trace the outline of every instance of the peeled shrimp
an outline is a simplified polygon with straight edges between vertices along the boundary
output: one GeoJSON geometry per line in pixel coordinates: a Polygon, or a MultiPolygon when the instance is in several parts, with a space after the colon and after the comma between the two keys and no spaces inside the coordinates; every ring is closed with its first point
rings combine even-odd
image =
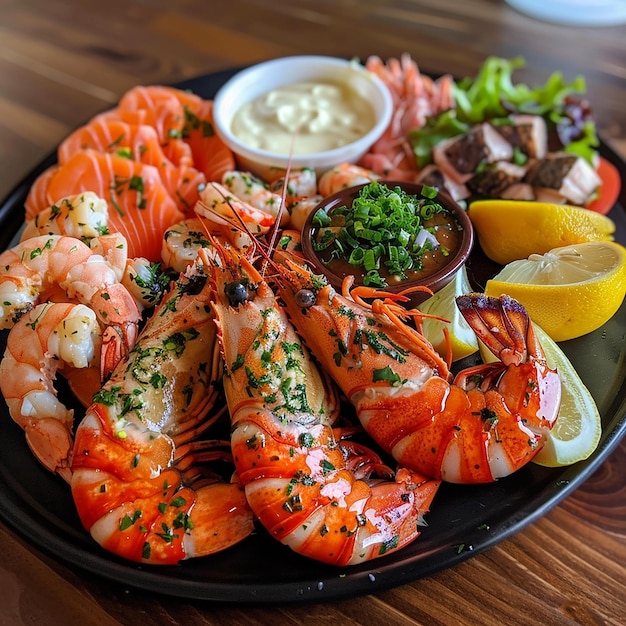
{"type": "Polygon", "coordinates": [[[222,183],[230,192],[240,200],[245,202],[258,209],[272,216],[276,219],[279,215],[282,200],[282,196],[278,193],[269,190],[263,181],[247,172],[235,171],[228,171],[223,175],[222,183]]]}
{"type": "Polygon", "coordinates": [[[250,233],[254,235],[266,233],[275,221],[275,216],[255,206],[244,200],[239,199],[229,188],[219,183],[208,183],[201,192],[200,199],[195,208],[195,213],[216,223],[226,225],[232,224],[240,228],[243,223],[250,233]]]}
{"type": "Polygon", "coordinates": [[[52,234],[63,235],[89,240],[109,232],[108,227],[108,205],[106,201],[95,193],[87,191],[76,195],[63,198],[54,204],[43,210],[26,222],[26,226],[21,237],[22,241],[38,235],[48,235],[52,234]]]}
{"type": "Polygon", "coordinates": [[[285,194],[288,202],[297,198],[301,198],[314,196],[317,192],[317,176],[315,170],[308,168],[291,170],[283,175],[272,180],[269,189],[273,192],[281,195],[286,184],[285,194]]]}
{"type": "Polygon", "coordinates": [[[101,342],[100,329],[93,310],[83,304],[57,303],[47,303],[38,305],[20,318],[9,332],[6,351],[0,365],[0,389],[6,401],[12,418],[25,431],[26,441],[34,454],[46,468],[59,473],[67,482],[70,478],[69,465],[72,446],[72,434],[73,411],[65,407],[58,399],[53,384],[57,370],[92,367],[99,357],[101,342]]]}
{"type": "Polygon", "coordinates": [[[179,273],[185,271],[186,268],[195,261],[199,249],[209,244],[205,230],[201,221],[199,218],[190,218],[172,226],[165,231],[162,242],[161,258],[165,266],[174,270],[179,273]]]}
{"type": "Polygon", "coordinates": [[[102,370],[104,375],[111,371],[123,354],[131,348],[136,338],[139,315],[137,304],[127,290],[119,281],[115,272],[102,256],[93,252],[86,244],[77,238],[55,235],[45,235],[31,238],[0,254],[0,328],[10,328],[26,312],[36,304],[48,300],[74,301],[87,305],[93,310],[105,330],[107,347],[102,352],[102,370]]]}
{"type": "Polygon", "coordinates": [[[108,227],[108,203],[92,191],[75,195],[63,198],[28,221],[21,241],[40,235],[61,235],[74,237],[85,242],[95,254],[102,256],[115,274],[117,281],[122,283],[133,297],[140,310],[152,307],[163,294],[164,288],[168,286],[170,280],[163,280],[158,265],[142,257],[130,258],[128,254],[128,246],[126,238],[120,233],[110,233],[108,227]]]}
{"type": "Polygon", "coordinates": [[[326,197],[344,189],[352,186],[369,183],[381,177],[375,172],[366,168],[350,163],[342,163],[321,175],[319,182],[319,191],[322,196],[326,197]]]}
{"type": "Polygon", "coordinates": [[[317,191],[317,176],[314,170],[309,168],[294,170],[272,181],[270,185],[270,190],[282,196],[284,192],[285,207],[289,217],[288,225],[292,228],[301,230],[308,216],[321,201],[324,197],[317,191]]]}

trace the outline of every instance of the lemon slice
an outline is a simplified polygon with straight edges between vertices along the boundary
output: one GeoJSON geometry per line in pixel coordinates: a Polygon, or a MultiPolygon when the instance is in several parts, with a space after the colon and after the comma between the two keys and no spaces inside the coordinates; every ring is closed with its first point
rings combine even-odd
{"type": "Polygon", "coordinates": [[[583,242],[612,240],[615,229],[615,223],[607,216],[580,207],[542,202],[506,200],[480,200],[470,204],[468,214],[475,228],[481,247],[487,256],[498,263],[504,265],[514,260],[524,259],[533,254],[543,254],[554,248],[583,242]]]}
{"type": "MultiPolygon", "coordinates": [[[[558,418],[554,427],[545,437],[545,443],[533,460],[537,464],[549,467],[555,467],[569,465],[586,459],[593,453],[598,445],[602,431],[601,420],[595,401],[571,363],[567,357],[555,342],[538,326],[534,325],[536,335],[544,350],[548,364],[552,368],[557,370],[561,378],[562,390],[561,404],[558,418]]],[[[480,354],[485,362],[495,361],[494,355],[480,342],[480,354]]]]}
{"type": "Polygon", "coordinates": [[[447,348],[443,330],[445,326],[448,329],[453,362],[475,353],[478,349],[478,342],[475,334],[460,313],[455,303],[455,297],[473,291],[469,282],[465,265],[463,265],[456,273],[453,280],[427,300],[418,306],[419,310],[425,313],[443,318],[449,322],[443,322],[437,319],[427,318],[423,321],[423,334],[443,358],[447,358],[447,348]]]}
{"type": "Polygon", "coordinates": [[[626,249],[614,242],[587,242],[553,249],[542,255],[533,254],[528,259],[515,261],[508,264],[485,286],[485,294],[492,296],[509,295],[520,302],[527,310],[532,321],[539,326],[555,341],[563,341],[584,335],[597,329],[609,320],[618,310],[626,293],[626,249]]]}

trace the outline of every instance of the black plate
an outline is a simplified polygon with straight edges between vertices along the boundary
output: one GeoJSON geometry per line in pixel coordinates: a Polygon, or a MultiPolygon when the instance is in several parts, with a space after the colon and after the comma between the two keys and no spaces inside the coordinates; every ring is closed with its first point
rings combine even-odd
{"type": "MultiPolygon", "coordinates": [[[[140,565],[124,561],[101,549],[81,527],[66,483],[42,469],[27,449],[22,431],[13,423],[3,402],[0,411],[0,515],[19,535],[59,560],[124,585],[181,598],[206,600],[223,603],[266,603],[315,602],[374,592],[406,583],[454,565],[498,543],[532,523],[574,491],[602,464],[626,431],[626,303],[604,327],[587,336],[561,344],[595,398],[602,416],[603,432],[599,447],[588,460],[565,468],[550,469],[531,464],[495,484],[475,486],[442,485],[421,537],[403,550],[364,565],[336,568],[302,558],[271,539],[263,530],[223,553],[166,567],[140,565]]],[[[11,193],[0,207],[0,250],[6,247],[23,222],[23,201],[35,177],[56,159],[52,154],[11,193]]],[[[195,79],[179,85],[209,99],[234,70],[195,79]]],[[[626,193],[624,189],[610,216],[618,226],[618,240],[626,244],[626,193]]],[[[619,169],[622,179],[626,181],[626,164],[604,144],[600,152],[619,169]]],[[[473,259],[473,269],[485,272],[481,259],[473,259]]]]}

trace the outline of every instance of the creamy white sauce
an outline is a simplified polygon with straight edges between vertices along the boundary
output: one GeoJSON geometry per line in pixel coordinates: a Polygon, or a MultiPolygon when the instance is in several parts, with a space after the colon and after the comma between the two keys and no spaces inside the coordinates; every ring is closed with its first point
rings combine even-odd
{"type": "Polygon", "coordinates": [[[232,133],[251,147],[285,155],[291,152],[293,141],[293,154],[311,154],[338,148],[359,138],[368,132],[375,125],[375,113],[371,104],[348,85],[325,83],[302,82],[290,84],[270,91],[246,104],[237,111],[232,121],[232,133]]]}

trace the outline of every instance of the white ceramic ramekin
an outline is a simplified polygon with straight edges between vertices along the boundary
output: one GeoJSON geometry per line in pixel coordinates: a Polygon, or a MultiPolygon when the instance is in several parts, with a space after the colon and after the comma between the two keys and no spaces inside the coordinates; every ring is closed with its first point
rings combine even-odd
{"type": "Polygon", "coordinates": [[[238,73],[223,85],[215,96],[213,113],[216,132],[235,154],[240,168],[247,170],[258,176],[265,177],[274,168],[285,168],[290,161],[291,169],[311,168],[320,174],[343,162],[357,162],[389,126],[393,110],[393,103],[389,91],[382,81],[356,62],[338,58],[321,56],[294,56],[275,59],[255,65],[238,73]],[[374,109],[376,121],[371,130],[352,143],[327,151],[289,157],[248,146],[234,135],[231,128],[234,116],[241,106],[271,90],[293,83],[327,81],[338,83],[347,83],[359,94],[370,102],[374,109]]]}

